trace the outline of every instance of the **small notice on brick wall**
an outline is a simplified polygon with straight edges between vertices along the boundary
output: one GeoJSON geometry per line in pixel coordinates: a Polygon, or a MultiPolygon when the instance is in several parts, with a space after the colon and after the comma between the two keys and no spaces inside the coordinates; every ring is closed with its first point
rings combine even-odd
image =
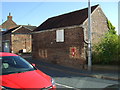
{"type": "Polygon", "coordinates": [[[69,54],[70,58],[80,58],[79,49],[80,48],[74,47],[70,47],[70,56],[69,54]]]}

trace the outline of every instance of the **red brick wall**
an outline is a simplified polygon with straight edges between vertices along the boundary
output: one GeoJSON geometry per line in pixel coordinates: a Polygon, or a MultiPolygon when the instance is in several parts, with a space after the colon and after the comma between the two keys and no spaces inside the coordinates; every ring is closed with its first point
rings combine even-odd
{"type": "MultiPolygon", "coordinates": [[[[9,40],[10,44],[10,51],[14,53],[18,53],[20,50],[25,49],[26,49],[27,52],[31,52],[31,47],[32,49],[31,45],[32,45],[31,35],[29,34],[5,34],[4,36],[3,34],[2,42],[3,40],[3,45],[4,45],[4,41],[7,40],[9,40]]],[[[3,47],[4,47],[5,46],[3,46],[3,47]]]]}
{"type": "Polygon", "coordinates": [[[20,50],[25,49],[26,49],[26,52],[31,52],[32,47],[31,44],[32,46],[31,33],[32,31],[26,28],[22,27],[21,28],[17,28],[17,30],[13,30],[11,33],[5,34],[3,36],[3,40],[9,40],[10,42],[10,51],[14,53],[19,53],[20,50]]]}
{"type": "Polygon", "coordinates": [[[25,49],[26,49],[26,52],[31,52],[31,44],[32,46],[31,41],[31,35],[27,34],[12,34],[11,39],[12,40],[11,44],[13,53],[18,53],[20,50],[25,49]]]}
{"type": "Polygon", "coordinates": [[[56,30],[51,31],[47,31],[36,33],[34,33],[32,39],[33,37],[32,48],[33,46],[32,52],[33,58],[39,59],[40,60],[44,60],[48,62],[51,62],[63,65],[71,66],[75,66],[79,65],[78,66],[84,63],[85,61],[84,44],[84,40],[83,29],[79,27],[75,28],[65,28],[64,30],[64,34],[65,38],[64,42],[56,42],[56,30]],[[73,56],[72,57],[71,48],[75,48],[75,55],[73,56]]]}
{"type": "MultiPolygon", "coordinates": [[[[88,21],[86,20],[83,24],[84,29],[85,33],[85,36],[82,29],[82,28],[79,27],[75,28],[76,27],[70,28],[64,28],[65,32],[65,41],[62,43],[56,43],[56,30],[50,31],[45,31],[33,34],[33,53],[33,58],[39,59],[40,60],[44,60],[50,62],[54,62],[62,65],[75,66],[80,66],[80,64],[83,64],[86,60],[86,56],[85,51],[86,47],[85,49],[84,37],[86,37],[86,42],[88,39],[87,40],[88,34],[88,21]],[[76,48],[74,57],[73,55],[72,57],[72,48],[76,48]]],[[[100,40],[105,34],[108,30],[107,23],[107,19],[105,15],[99,6],[92,14],[92,44],[96,44],[99,43],[100,40]]]]}

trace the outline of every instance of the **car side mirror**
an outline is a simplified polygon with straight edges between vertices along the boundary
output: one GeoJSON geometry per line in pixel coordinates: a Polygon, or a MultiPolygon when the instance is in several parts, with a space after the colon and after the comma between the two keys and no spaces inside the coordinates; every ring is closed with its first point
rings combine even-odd
{"type": "Polygon", "coordinates": [[[36,65],[32,63],[32,64],[35,68],[36,65]]]}

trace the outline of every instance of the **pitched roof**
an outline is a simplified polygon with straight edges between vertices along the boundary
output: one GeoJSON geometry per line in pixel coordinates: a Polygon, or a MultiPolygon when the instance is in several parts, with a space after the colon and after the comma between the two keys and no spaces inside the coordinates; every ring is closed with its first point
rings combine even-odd
{"type": "Polygon", "coordinates": [[[10,20],[5,21],[2,25],[2,29],[3,28],[7,30],[17,26],[17,25],[14,21],[10,20]]]}
{"type": "Polygon", "coordinates": [[[18,25],[18,26],[8,30],[2,33],[4,34],[2,35],[11,33],[13,33],[11,32],[15,30],[23,27],[31,31],[32,32],[36,27],[36,26],[24,25],[18,25]]]}
{"type": "Polygon", "coordinates": [[[7,30],[13,28],[17,26],[17,25],[12,19],[12,17],[9,13],[9,16],[7,16],[7,20],[2,24],[2,28],[7,30]]]}
{"type": "Polygon", "coordinates": [[[6,31],[5,31],[1,34],[4,34],[2,35],[10,33],[14,30],[20,27],[21,26],[16,26],[18,27],[15,27],[6,31]]]}
{"type": "Polygon", "coordinates": [[[37,26],[26,25],[22,25],[22,26],[27,28],[31,30],[32,32],[36,27],[37,26]]]}
{"type": "MultiPolygon", "coordinates": [[[[63,27],[77,25],[81,25],[88,17],[88,8],[86,8],[72,12],[57,16],[50,18],[49,18],[34,30],[35,31],[40,31],[50,29],[63,27]]],[[[96,5],[94,6],[91,7],[91,12],[92,12],[100,5],[96,5]]]]}

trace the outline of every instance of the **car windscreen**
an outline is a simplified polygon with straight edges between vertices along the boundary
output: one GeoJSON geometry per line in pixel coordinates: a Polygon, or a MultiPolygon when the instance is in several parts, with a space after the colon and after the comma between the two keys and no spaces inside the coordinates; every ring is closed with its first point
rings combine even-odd
{"type": "Polygon", "coordinates": [[[0,68],[2,71],[2,75],[4,75],[16,73],[20,73],[34,70],[36,69],[29,63],[24,59],[22,57],[18,56],[3,56],[5,57],[0,57],[2,60],[2,65],[1,63],[0,68]]]}

